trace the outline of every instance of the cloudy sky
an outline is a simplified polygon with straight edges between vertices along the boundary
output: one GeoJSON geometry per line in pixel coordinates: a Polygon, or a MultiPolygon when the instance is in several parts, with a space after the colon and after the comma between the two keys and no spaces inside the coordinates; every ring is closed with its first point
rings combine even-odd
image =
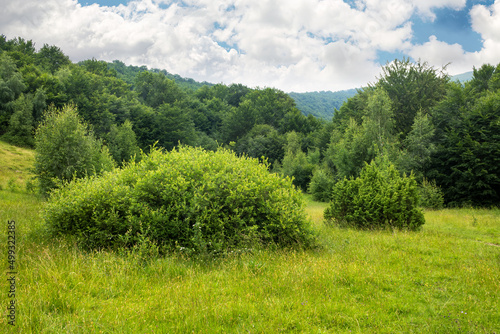
{"type": "Polygon", "coordinates": [[[183,0],[0,0],[0,33],[10,39],[19,36],[34,41],[39,49],[43,44],[58,45],[74,62],[92,58],[109,61],[118,59],[128,64],[164,69],[172,73],[202,81],[217,83],[242,83],[251,87],[275,87],[288,92],[295,92],[330,90],[334,91],[358,87],[374,81],[385,63],[404,56],[423,60],[436,67],[450,63],[446,71],[452,75],[469,71],[485,63],[498,64],[500,60],[500,0],[183,0]]]}

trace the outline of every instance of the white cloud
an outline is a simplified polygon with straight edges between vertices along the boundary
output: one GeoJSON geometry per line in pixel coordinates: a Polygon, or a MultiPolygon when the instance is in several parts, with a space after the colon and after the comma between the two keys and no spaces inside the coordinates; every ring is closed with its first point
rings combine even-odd
{"type": "Polygon", "coordinates": [[[472,27],[476,32],[480,33],[485,41],[489,41],[497,43],[500,42],[500,1],[497,0],[494,4],[488,7],[481,5],[477,5],[473,7],[470,13],[471,17],[472,27]]]}
{"type": "Polygon", "coordinates": [[[451,45],[439,40],[434,36],[430,37],[429,41],[421,45],[413,46],[408,54],[415,59],[421,59],[429,62],[431,65],[439,67],[449,63],[447,69],[450,74],[454,75],[472,70],[473,66],[478,67],[485,63],[489,63],[495,65],[499,63],[500,45],[500,1],[496,0],[491,6],[477,5],[471,8],[470,14],[473,30],[480,34],[483,40],[483,46],[481,50],[476,52],[465,52],[462,46],[458,44],[451,45]]]}
{"type": "Polygon", "coordinates": [[[464,60],[464,55],[466,54],[462,46],[458,44],[451,45],[441,41],[437,40],[436,36],[431,36],[428,42],[421,45],[414,46],[409,53],[412,58],[429,62],[430,65],[438,67],[449,66],[448,70],[455,72],[458,71],[465,72],[471,69],[464,60]],[[461,69],[465,67],[468,68],[464,71],[456,69],[461,69]]]}
{"type": "Polygon", "coordinates": [[[82,6],[75,0],[22,0],[18,1],[0,0],[2,11],[0,15],[0,31],[10,38],[19,36],[35,41],[39,47],[45,43],[59,46],[74,61],[92,58],[107,60],[120,59],[126,63],[166,69],[170,72],[200,80],[229,83],[237,82],[252,86],[273,86],[287,91],[336,90],[363,86],[381,72],[376,60],[378,51],[401,52],[429,59],[437,63],[450,61],[467,64],[498,53],[499,16],[498,4],[491,8],[476,6],[471,13],[473,27],[485,38],[485,47],[479,54],[466,54],[460,45],[451,45],[432,39],[426,44],[415,46],[411,45],[412,31],[411,18],[415,13],[433,20],[433,9],[446,7],[458,9],[465,7],[465,0],[357,0],[353,6],[338,0],[184,0],[181,5],[175,0],[137,0],[116,7],[82,6]]]}
{"type": "Polygon", "coordinates": [[[432,20],[434,20],[436,17],[432,10],[439,8],[448,8],[456,10],[462,10],[466,5],[466,0],[409,0],[417,10],[418,13],[432,20]]]}

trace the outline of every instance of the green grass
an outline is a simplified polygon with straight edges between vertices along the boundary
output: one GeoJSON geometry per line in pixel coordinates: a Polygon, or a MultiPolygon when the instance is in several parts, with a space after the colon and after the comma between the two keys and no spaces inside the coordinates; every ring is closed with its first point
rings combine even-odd
{"type": "Polygon", "coordinates": [[[30,170],[32,168],[34,160],[34,150],[20,148],[0,141],[0,189],[7,189],[17,191],[26,189],[26,181],[33,176],[30,170]]]}
{"type": "Polygon", "coordinates": [[[362,231],[324,226],[322,216],[327,204],[312,201],[311,196],[306,196],[307,212],[314,224],[320,243],[319,249],[304,251],[256,249],[232,254],[220,259],[190,259],[177,255],[145,261],[141,253],[84,252],[67,239],[51,239],[46,235],[40,213],[43,203],[41,199],[24,191],[26,182],[31,177],[29,169],[33,162],[33,151],[20,149],[0,142],[0,204],[0,250],[5,276],[0,282],[0,306],[4,311],[0,319],[0,333],[330,333],[500,333],[500,210],[452,209],[425,212],[426,223],[420,232],[362,231]],[[16,327],[8,326],[5,314],[8,303],[7,220],[16,220],[16,327]]]}
{"type": "MultiPolygon", "coordinates": [[[[420,232],[363,231],[326,227],[322,224],[322,213],[327,204],[313,202],[307,197],[307,210],[319,235],[321,248],[309,251],[285,251],[257,250],[230,255],[219,260],[187,259],[177,256],[158,258],[146,263],[136,254],[119,254],[107,252],[84,252],[67,240],[49,240],[45,235],[39,214],[42,203],[35,195],[0,191],[0,254],[6,258],[7,220],[15,218],[17,225],[17,320],[15,329],[8,325],[6,317],[0,318],[0,332],[41,333],[362,333],[500,333],[500,246],[500,210],[457,209],[425,212],[427,221],[420,232]]],[[[6,280],[2,278],[0,302],[4,311],[8,302],[6,280]]]]}

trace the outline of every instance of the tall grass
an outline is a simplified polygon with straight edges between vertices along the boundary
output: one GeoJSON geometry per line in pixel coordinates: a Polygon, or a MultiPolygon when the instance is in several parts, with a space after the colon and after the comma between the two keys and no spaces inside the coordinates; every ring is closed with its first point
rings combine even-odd
{"type": "Polygon", "coordinates": [[[26,189],[26,182],[33,176],[31,171],[34,161],[34,150],[20,148],[0,141],[0,189],[8,189],[12,191],[20,191],[26,189]]]}
{"type": "MultiPolygon", "coordinates": [[[[83,252],[68,240],[59,239],[49,240],[44,234],[39,215],[41,201],[32,195],[0,191],[0,254],[6,254],[6,226],[9,219],[16,219],[18,232],[17,275],[17,321],[15,327],[8,325],[5,315],[0,318],[0,332],[41,333],[292,333],[492,333],[500,332],[500,247],[500,210],[457,209],[426,212],[426,223],[420,232],[363,231],[326,227],[322,224],[322,212],[326,205],[308,200],[308,212],[318,232],[321,248],[309,251],[273,250],[258,249],[232,254],[220,259],[190,259],[177,255],[145,261],[140,253],[83,252]]],[[[6,279],[0,285],[0,300],[3,311],[8,303],[6,279]]]]}

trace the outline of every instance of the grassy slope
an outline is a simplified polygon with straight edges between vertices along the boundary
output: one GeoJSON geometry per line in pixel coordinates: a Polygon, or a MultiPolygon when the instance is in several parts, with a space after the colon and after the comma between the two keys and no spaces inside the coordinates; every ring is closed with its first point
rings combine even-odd
{"type": "Polygon", "coordinates": [[[0,142],[0,189],[12,188],[23,189],[25,188],[25,183],[32,175],[29,170],[32,166],[34,161],[34,151],[32,150],[16,147],[1,141],[0,142]]]}
{"type": "MultiPolygon", "coordinates": [[[[43,203],[32,195],[2,190],[0,194],[0,254],[5,257],[7,241],[7,220],[16,219],[17,254],[17,323],[15,329],[7,325],[5,316],[0,317],[0,332],[41,333],[270,333],[281,332],[334,333],[492,333],[500,331],[499,299],[500,285],[500,248],[493,244],[500,245],[500,210],[446,210],[426,212],[427,222],[421,232],[360,231],[324,227],[321,216],[326,205],[307,199],[307,211],[319,232],[322,249],[307,252],[257,250],[252,253],[235,254],[216,261],[196,261],[175,257],[160,258],[146,264],[137,254],[121,255],[104,252],[85,253],[66,240],[50,240],[44,237],[40,211],[43,203]]],[[[2,279],[0,285],[0,303],[3,310],[8,303],[6,279],[2,279]]]]}

